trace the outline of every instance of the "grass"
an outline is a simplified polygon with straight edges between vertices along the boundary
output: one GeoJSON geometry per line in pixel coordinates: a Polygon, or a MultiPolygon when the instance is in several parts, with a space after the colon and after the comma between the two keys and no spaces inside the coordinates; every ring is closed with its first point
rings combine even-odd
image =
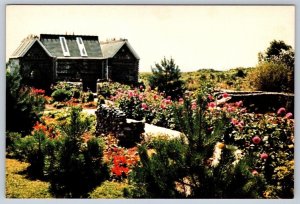
{"type": "Polygon", "coordinates": [[[102,185],[98,187],[90,193],[90,198],[105,198],[109,199],[118,198],[125,198],[123,194],[124,189],[128,187],[128,184],[119,182],[109,181],[105,181],[102,185]]]}
{"type": "Polygon", "coordinates": [[[6,198],[50,198],[52,197],[49,191],[49,186],[51,185],[47,182],[42,181],[38,180],[31,180],[27,178],[26,179],[26,174],[24,173],[29,165],[28,163],[18,161],[14,159],[6,159],[6,198]]]}
{"type": "MultiPolygon", "coordinates": [[[[28,163],[22,162],[14,159],[10,159],[6,158],[6,198],[55,198],[49,191],[50,183],[48,182],[37,180],[32,180],[28,178],[27,179],[26,170],[29,165],[28,163]]],[[[91,192],[89,197],[93,199],[100,198],[125,198],[123,194],[124,188],[128,187],[128,184],[120,182],[109,181],[105,181],[105,182],[91,192]]]]}

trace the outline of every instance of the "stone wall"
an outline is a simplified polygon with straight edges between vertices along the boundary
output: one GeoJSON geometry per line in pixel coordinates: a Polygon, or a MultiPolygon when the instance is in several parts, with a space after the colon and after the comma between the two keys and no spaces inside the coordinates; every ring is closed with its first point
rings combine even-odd
{"type": "MultiPolygon", "coordinates": [[[[276,112],[280,107],[284,107],[289,112],[294,112],[294,94],[287,93],[267,92],[262,92],[258,91],[254,92],[229,91],[225,91],[230,95],[231,99],[228,102],[228,103],[240,101],[243,101],[243,105],[251,112],[259,113],[276,112]]],[[[220,92],[221,96],[222,92],[220,92]]]]}
{"type": "Polygon", "coordinates": [[[145,123],[140,121],[127,121],[126,116],[124,112],[117,108],[111,107],[104,104],[100,104],[96,112],[97,121],[96,128],[96,134],[99,135],[103,134],[107,135],[108,134],[114,134],[119,141],[119,146],[130,147],[134,146],[138,142],[140,142],[142,138],[141,135],[144,131],[145,123]]]}

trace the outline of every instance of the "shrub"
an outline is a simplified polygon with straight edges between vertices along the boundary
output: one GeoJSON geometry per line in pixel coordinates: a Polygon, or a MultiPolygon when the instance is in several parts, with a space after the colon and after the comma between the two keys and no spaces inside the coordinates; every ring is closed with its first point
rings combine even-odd
{"type": "Polygon", "coordinates": [[[152,74],[149,78],[149,85],[150,85],[152,89],[157,88],[159,92],[162,92],[166,94],[166,96],[171,96],[173,100],[174,99],[178,99],[183,96],[184,90],[184,82],[180,79],[181,75],[180,69],[178,67],[175,63],[173,59],[167,60],[165,57],[162,61],[161,59],[161,64],[156,63],[154,68],[152,68],[152,74]]]}
{"type": "Polygon", "coordinates": [[[17,142],[20,138],[21,140],[22,135],[20,133],[16,132],[7,132],[6,135],[6,149],[7,155],[12,156],[16,156],[16,153],[15,153],[17,150],[15,146],[16,140],[17,142]]]}
{"type": "Polygon", "coordinates": [[[108,199],[115,198],[121,199],[119,198],[124,198],[124,189],[127,188],[128,188],[128,184],[119,182],[111,181],[104,181],[103,184],[95,189],[90,193],[89,194],[89,198],[96,199],[103,198],[108,199]]]}
{"type": "Polygon", "coordinates": [[[30,88],[25,86],[21,84],[21,77],[19,71],[19,67],[12,67],[6,70],[6,131],[20,132],[24,135],[28,134],[35,121],[38,119],[38,114],[44,109],[45,101],[42,95],[33,92],[30,88]]]}
{"type": "Polygon", "coordinates": [[[58,89],[54,91],[53,92],[51,95],[54,101],[56,101],[61,102],[70,100],[72,96],[72,92],[70,90],[62,89],[58,89]]]}
{"type": "Polygon", "coordinates": [[[64,136],[61,141],[62,148],[58,149],[56,160],[54,160],[53,168],[50,173],[51,190],[59,197],[70,197],[74,198],[87,197],[89,191],[93,189],[97,185],[98,185],[107,177],[108,173],[107,166],[102,162],[103,152],[103,146],[104,144],[102,139],[94,137],[87,132],[90,124],[88,118],[81,118],[80,113],[81,109],[77,108],[72,108],[70,114],[70,121],[65,125],[60,128],[64,136]]]}
{"type": "Polygon", "coordinates": [[[291,71],[288,67],[283,64],[278,64],[271,62],[267,62],[263,63],[260,63],[253,72],[249,73],[250,74],[246,77],[252,87],[257,90],[263,91],[284,92],[293,92],[293,86],[291,82],[292,79],[289,77],[289,73],[291,73],[291,71]]]}

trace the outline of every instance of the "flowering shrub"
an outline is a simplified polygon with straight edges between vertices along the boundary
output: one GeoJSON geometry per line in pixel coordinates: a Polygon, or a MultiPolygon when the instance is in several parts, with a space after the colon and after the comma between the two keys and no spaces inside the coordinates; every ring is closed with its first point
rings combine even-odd
{"type": "Polygon", "coordinates": [[[146,122],[156,125],[169,128],[174,129],[176,128],[174,122],[172,114],[172,106],[175,102],[171,100],[171,96],[164,97],[164,95],[152,90],[149,87],[145,89],[137,89],[124,91],[118,90],[115,95],[111,97],[111,100],[115,102],[120,109],[125,112],[126,116],[129,118],[140,120],[145,119],[146,122]]]}
{"type": "Polygon", "coordinates": [[[110,136],[107,136],[105,140],[107,145],[105,150],[104,151],[104,160],[108,163],[111,168],[111,175],[113,179],[120,180],[127,178],[132,168],[138,164],[139,158],[137,151],[137,147],[133,147],[128,149],[127,148],[119,147],[117,145],[117,141],[113,136],[109,135],[110,136]]]}
{"type": "Polygon", "coordinates": [[[134,170],[132,179],[140,189],[132,193],[133,197],[203,197],[210,198],[241,197],[246,198],[250,197],[281,198],[292,198],[294,181],[293,177],[294,149],[294,125],[292,113],[288,113],[282,108],[272,114],[255,114],[247,113],[247,109],[243,107],[242,101],[234,103],[223,103],[229,95],[224,93],[221,100],[216,100],[214,95],[200,93],[197,100],[186,98],[173,106],[176,127],[187,136],[188,143],[176,143],[176,148],[167,141],[163,141],[163,145],[152,145],[156,153],[152,158],[146,155],[147,146],[140,148],[141,165],[137,166],[134,170]],[[176,168],[171,164],[177,164],[176,168]],[[151,169],[156,169],[159,173],[151,169]]]}

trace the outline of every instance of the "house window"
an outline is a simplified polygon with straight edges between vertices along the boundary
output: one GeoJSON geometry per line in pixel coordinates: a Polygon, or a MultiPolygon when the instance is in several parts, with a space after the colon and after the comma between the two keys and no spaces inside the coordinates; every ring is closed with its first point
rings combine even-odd
{"type": "Polygon", "coordinates": [[[76,37],[76,39],[80,53],[81,56],[88,56],[83,42],[81,37],[76,37]]]}
{"type": "Polygon", "coordinates": [[[59,37],[63,53],[64,56],[70,56],[70,54],[67,44],[65,37],[59,37]]]}

